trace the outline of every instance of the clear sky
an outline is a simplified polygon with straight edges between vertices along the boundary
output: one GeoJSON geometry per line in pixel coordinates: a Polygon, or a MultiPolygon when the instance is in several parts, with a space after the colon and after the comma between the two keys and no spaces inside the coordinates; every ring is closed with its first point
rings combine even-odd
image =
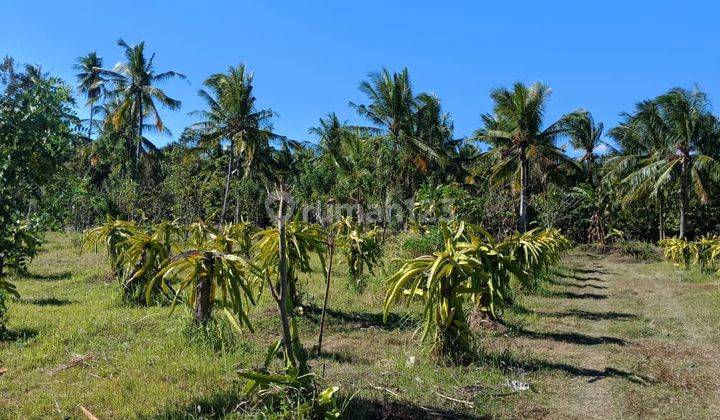
{"type": "MultiPolygon", "coordinates": [[[[107,2],[97,1],[3,0],[0,4],[0,54],[14,56],[18,61],[41,64],[45,70],[74,82],[73,61],[79,56],[96,49],[110,67],[121,59],[121,49],[114,43],[121,37],[131,44],[144,40],[150,52],[156,52],[156,70],[175,70],[186,74],[189,82],[171,81],[164,86],[169,95],[184,102],[182,110],[161,113],[175,137],[194,119],[186,114],[203,106],[195,94],[207,76],[242,62],[255,72],[256,92],[260,106],[269,107],[279,114],[274,124],[277,132],[295,139],[311,140],[306,131],[331,110],[353,122],[361,122],[348,107],[348,101],[364,102],[357,86],[367,73],[385,67],[395,71],[408,66],[416,92],[427,91],[437,94],[454,118],[457,136],[469,136],[480,124],[480,113],[490,112],[489,90],[519,82],[543,81],[554,89],[547,116],[553,119],[577,108],[586,108],[608,127],[616,123],[620,112],[630,110],[637,101],[655,96],[670,88],[700,86],[716,104],[720,101],[720,3],[715,1],[492,1],[191,1],[139,1],[107,2]]],[[[171,138],[155,139],[161,145],[171,138]]]]}

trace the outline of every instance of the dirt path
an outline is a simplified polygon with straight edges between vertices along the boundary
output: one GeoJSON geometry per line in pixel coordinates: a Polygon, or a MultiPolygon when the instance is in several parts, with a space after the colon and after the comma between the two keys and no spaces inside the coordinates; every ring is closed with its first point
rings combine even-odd
{"type": "Polygon", "coordinates": [[[694,418],[717,418],[720,414],[720,352],[717,335],[710,335],[706,324],[720,321],[720,305],[717,280],[709,276],[702,282],[681,282],[678,271],[665,263],[644,264],[622,261],[615,257],[576,252],[566,259],[567,270],[557,273],[547,296],[527,298],[524,303],[529,316],[509,333],[514,353],[524,355],[537,370],[528,375],[528,381],[536,381],[537,394],[526,401],[539,407],[532,412],[538,417],[561,418],[625,418],[629,417],[694,418]]]}

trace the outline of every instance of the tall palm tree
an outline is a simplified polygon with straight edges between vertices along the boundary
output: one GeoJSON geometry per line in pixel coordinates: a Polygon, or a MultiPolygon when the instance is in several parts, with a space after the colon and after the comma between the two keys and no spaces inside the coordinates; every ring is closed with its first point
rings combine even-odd
{"type": "Polygon", "coordinates": [[[208,110],[193,112],[204,120],[194,124],[193,128],[201,132],[200,143],[217,147],[226,141],[230,142],[227,148],[228,160],[224,198],[219,220],[224,221],[232,176],[235,171],[235,155],[242,159],[243,177],[247,176],[253,168],[263,165],[270,155],[269,141],[279,137],[272,132],[271,120],[274,115],[272,110],[258,110],[256,104],[256,98],[253,94],[253,76],[242,64],[236,67],[229,67],[227,73],[220,73],[210,76],[204,83],[206,89],[201,89],[198,93],[208,106],[208,110]]]}
{"type": "Polygon", "coordinates": [[[129,115],[132,117],[136,135],[136,148],[133,158],[138,161],[143,149],[143,130],[146,126],[145,119],[149,116],[155,119],[152,126],[160,132],[165,132],[166,130],[157,108],[156,102],[172,110],[180,109],[181,101],[168,97],[165,92],[156,85],[172,78],[186,79],[183,74],[173,71],[157,73],[154,68],[154,53],[148,59],[145,55],[144,42],[131,46],[121,39],[116,42],[124,51],[126,61],[119,63],[111,70],[104,69],[100,71],[114,85],[114,89],[107,94],[111,97],[120,97],[122,101],[117,113],[113,117],[115,123],[119,126],[119,119],[125,118],[129,115]]]}
{"type": "Polygon", "coordinates": [[[603,122],[595,123],[591,113],[585,110],[578,110],[564,116],[561,120],[561,124],[565,134],[569,139],[571,146],[582,151],[583,155],[580,158],[580,162],[586,166],[587,181],[589,185],[595,186],[595,166],[597,158],[596,151],[600,146],[604,145],[609,147],[602,139],[604,127],[603,122]]]}
{"type": "Polygon", "coordinates": [[[105,92],[104,79],[101,75],[101,70],[103,66],[103,59],[97,55],[96,51],[92,51],[85,56],[78,57],[73,68],[79,72],[76,75],[79,91],[87,97],[86,104],[89,108],[90,112],[88,134],[88,138],[92,138],[92,133],[94,122],[94,116],[95,104],[102,96],[105,92]]]}
{"type": "MultiPolygon", "coordinates": [[[[415,127],[414,138],[418,139],[424,145],[428,146],[432,153],[430,157],[435,158],[429,161],[421,162],[427,164],[437,164],[441,170],[435,172],[447,172],[451,169],[450,167],[455,161],[450,157],[458,151],[463,139],[453,139],[454,123],[449,113],[444,112],[439,98],[433,94],[421,93],[416,97],[417,107],[418,107],[414,117],[415,127]]],[[[422,161],[422,157],[418,158],[422,161]]]]}
{"type": "Polygon", "coordinates": [[[342,169],[347,168],[345,144],[357,140],[361,137],[370,137],[380,132],[377,129],[366,127],[350,125],[345,121],[341,121],[339,117],[333,112],[328,114],[325,118],[319,118],[319,126],[309,128],[308,133],[314,135],[318,140],[318,144],[323,157],[328,158],[336,166],[342,169]]]}
{"type": "MultiPolygon", "coordinates": [[[[427,126],[418,127],[420,122],[426,122],[431,109],[441,112],[437,98],[427,94],[414,96],[408,70],[404,68],[400,73],[392,73],[384,67],[381,71],[368,74],[369,79],[360,83],[360,91],[366,95],[369,101],[369,105],[358,105],[351,102],[350,106],[360,115],[364,117],[387,133],[393,145],[394,150],[402,156],[405,161],[395,173],[397,178],[403,178],[405,190],[413,190],[411,168],[416,168],[425,173],[431,160],[448,162],[447,155],[432,142],[438,138],[424,136],[430,134],[435,135],[439,133],[426,130],[427,126]]],[[[444,119],[439,125],[440,130],[452,130],[449,117],[444,114],[437,118],[444,119]]]]}
{"type": "Polygon", "coordinates": [[[416,105],[408,70],[404,68],[400,73],[392,73],[384,68],[380,71],[368,74],[369,80],[361,82],[359,89],[368,97],[370,105],[357,105],[351,102],[350,105],[362,116],[366,118],[374,124],[386,130],[398,146],[404,143],[413,144],[413,116],[416,105]]]}
{"type": "Polygon", "coordinates": [[[575,187],[576,193],[585,200],[590,202],[593,212],[590,218],[590,225],[588,231],[588,241],[604,244],[605,236],[603,227],[601,205],[602,193],[595,179],[595,164],[597,157],[595,152],[598,147],[606,144],[601,138],[604,127],[602,123],[595,123],[591,113],[585,110],[578,110],[564,116],[561,120],[561,124],[564,130],[564,134],[569,138],[571,146],[584,152],[579,159],[581,164],[586,167],[587,187],[575,187]]]}
{"type": "Polygon", "coordinates": [[[718,160],[718,145],[720,141],[720,125],[716,117],[710,113],[708,97],[698,90],[690,91],[679,88],[675,88],[651,101],[644,101],[637,105],[635,114],[628,117],[628,122],[612,132],[626,144],[627,156],[616,159],[615,165],[621,168],[628,168],[630,173],[624,179],[629,189],[625,199],[637,199],[648,194],[656,196],[663,191],[671,191],[676,193],[680,211],[679,237],[685,238],[687,234],[687,220],[689,194],[694,192],[702,203],[709,202],[708,182],[720,175],[720,164],[718,160]]]}
{"type": "Polygon", "coordinates": [[[491,97],[494,102],[493,115],[483,114],[484,127],[476,131],[475,138],[489,144],[492,148],[482,156],[494,162],[491,172],[491,179],[498,181],[513,180],[512,184],[519,192],[519,230],[524,233],[528,228],[528,202],[531,191],[530,179],[531,163],[539,173],[544,173],[546,169],[567,163],[568,160],[562,150],[555,146],[555,140],[563,131],[562,125],[556,122],[544,127],[543,123],[546,107],[551,91],[548,87],[540,83],[536,83],[528,87],[521,83],[515,83],[512,90],[503,87],[491,91],[491,97]]]}
{"type": "Polygon", "coordinates": [[[618,186],[618,191],[623,197],[623,202],[628,203],[646,197],[655,198],[658,206],[658,224],[659,238],[663,239],[665,235],[664,198],[666,193],[665,188],[661,184],[656,185],[657,180],[652,177],[645,177],[642,183],[637,183],[638,177],[634,177],[635,185],[630,185],[626,178],[632,173],[642,166],[658,159],[662,155],[656,155],[657,152],[663,150],[669,141],[666,137],[669,133],[659,129],[652,123],[652,119],[642,118],[656,113],[657,104],[649,99],[637,104],[635,108],[635,114],[621,113],[622,121],[618,126],[612,128],[608,133],[618,145],[619,149],[613,152],[604,164],[605,182],[618,186]]]}
{"type": "Polygon", "coordinates": [[[323,152],[323,156],[330,158],[336,165],[340,166],[342,161],[340,149],[343,139],[348,133],[348,126],[346,122],[340,120],[336,114],[333,112],[328,114],[325,118],[320,118],[318,127],[311,127],[308,131],[308,133],[317,137],[319,146],[323,152]]]}

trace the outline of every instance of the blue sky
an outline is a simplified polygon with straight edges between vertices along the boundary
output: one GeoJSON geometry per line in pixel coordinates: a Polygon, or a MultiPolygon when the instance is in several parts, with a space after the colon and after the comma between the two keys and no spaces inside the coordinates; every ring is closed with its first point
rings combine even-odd
{"type": "MultiPolygon", "coordinates": [[[[352,122],[362,122],[346,104],[365,101],[357,88],[368,72],[385,67],[395,71],[408,66],[416,91],[429,91],[438,95],[454,118],[457,136],[468,136],[480,125],[480,114],[492,109],[488,94],[492,88],[523,82],[543,81],[554,89],[547,116],[551,120],[577,108],[586,108],[608,127],[616,123],[620,112],[630,110],[637,101],[660,94],[671,87],[699,85],[716,104],[720,99],[720,3],[711,1],[535,1],[495,2],[467,1],[192,1],[127,1],[116,3],[89,1],[34,1],[4,0],[0,5],[0,54],[13,56],[21,62],[40,63],[45,70],[73,81],[72,64],[76,57],[96,49],[110,67],[122,58],[115,41],[121,37],[131,44],[144,40],[149,51],[156,52],[157,70],[177,70],[187,75],[189,82],[171,81],[164,86],[169,95],[183,101],[182,111],[163,111],[164,120],[176,137],[194,119],[186,114],[203,106],[196,94],[206,76],[242,62],[255,72],[256,92],[260,106],[269,107],[279,114],[274,124],[277,132],[296,139],[311,139],[306,132],[322,116],[331,111],[352,122]]],[[[165,137],[155,139],[161,145],[171,140],[165,137]]]]}

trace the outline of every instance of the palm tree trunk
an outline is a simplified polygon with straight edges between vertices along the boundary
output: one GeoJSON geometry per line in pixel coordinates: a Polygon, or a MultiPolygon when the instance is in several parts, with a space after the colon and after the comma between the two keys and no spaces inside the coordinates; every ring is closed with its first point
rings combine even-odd
{"type": "Polygon", "coordinates": [[[89,125],[88,138],[92,139],[93,118],[94,114],[93,109],[93,105],[91,103],[90,108],[89,125]]]}
{"type": "Polygon", "coordinates": [[[143,133],[143,123],[144,119],[142,113],[143,109],[142,104],[142,99],[138,97],[138,128],[137,132],[138,136],[135,156],[136,162],[140,163],[139,162],[141,150],[143,133]]]}
{"type": "Polygon", "coordinates": [[[235,199],[235,207],[234,218],[234,222],[236,225],[239,221],[240,201],[240,193],[239,189],[236,190],[235,199]]]}
{"type": "Polygon", "coordinates": [[[686,231],[687,205],[688,207],[687,198],[687,186],[688,164],[688,157],[684,155],[681,169],[680,192],[680,227],[679,236],[682,240],[686,238],[686,231]]]}
{"type": "Polygon", "coordinates": [[[519,229],[522,234],[528,230],[528,210],[527,206],[528,194],[528,163],[524,148],[521,148],[520,155],[520,184],[521,182],[520,191],[520,196],[519,219],[520,217],[519,229]]]}
{"type": "Polygon", "coordinates": [[[658,208],[659,212],[658,216],[659,220],[659,236],[660,240],[665,239],[665,231],[664,208],[664,204],[662,194],[661,192],[658,196],[658,208]]]}
{"type": "Polygon", "coordinates": [[[219,225],[223,223],[225,219],[225,217],[229,195],[229,191],[233,166],[234,144],[234,139],[231,138],[230,143],[228,154],[228,162],[224,195],[219,221],[219,225]]]}

